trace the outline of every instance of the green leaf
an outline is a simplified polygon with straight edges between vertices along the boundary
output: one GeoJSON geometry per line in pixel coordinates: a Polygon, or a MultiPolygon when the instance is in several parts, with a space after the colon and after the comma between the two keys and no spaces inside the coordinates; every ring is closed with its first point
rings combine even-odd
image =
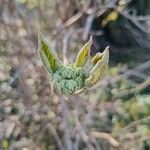
{"type": "Polygon", "coordinates": [[[93,58],[92,61],[94,65],[101,59],[102,59],[103,53],[98,52],[93,58]]]}
{"type": "Polygon", "coordinates": [[[83,47],[78,54],[77,58],[76,59],[75,65],[76,67],[80,67],[84,66],[87,61],[90,57],[90,50],[92,43],[92,37],[90,37],[90,39],[83,47]]]}
{"type": "MultiPolygon", "coordinates": [[[[86,79],[85,83],[85,87],[88,88],[94,86],[98,81],[102,79],[106,71],[108,66],[109,56],[109,47],[106,47],[103,53],[101,53],[102,55],[102,57],[99,57],[99,60],[98,59],[94,59],[98,61],[95,61],[96,64],[95,65],[90,72],[90,76],[86,79]]],[[[98,58],[98,57],[94,57],[97,58],[98,58]]]]}
{"type": "Polygon", "coordinates": [[[38,47],[39,45],[38,52],[39,50],[39,55],[43,63],[43,64],[50,74],[52,74],[57,70],[60,65],[61,62],[60,61],[58,57],[56,52],[50,47],[50,45],[46,39],[42,34],[43,33],[39,33],[38,38],[38,45],[39,43],[38,47]]]}

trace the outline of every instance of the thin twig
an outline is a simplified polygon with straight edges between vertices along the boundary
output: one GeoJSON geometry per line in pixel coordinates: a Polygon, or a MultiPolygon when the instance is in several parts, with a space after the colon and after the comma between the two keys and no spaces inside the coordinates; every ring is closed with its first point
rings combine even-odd
{"type": "Polygon", "coordinates": [[[67,20],[63,25],[64,28],[67,28],[68,27],[77,21],[82,17],[83,13],[84,12],[79,11],[81,12],[79,12],[67,20]]]}
{"type": "Polygon", "coordinates": [[[90,14],[87,18],[85,26],[83,35],[82,39],[85,40],[87,40],[87,38],[89,34],[92,24],[96,14],[96,9],[94,9],[92,14],[90,14]]]}
{"type": "Polygon", "coordinates": [[[68,107],[65,100],[63,96],[60,97],[60,98],[62,106],[62,109],[63,113],[62,111],[63,115],[64,127],[64,138],[66,146],[66,150],[72,150],[73,148],[72,142],[70,136],[70,131],[68,123],[68,116],[69,112],[68,111],[68,107]]]}
{"type": "Polygon", "coordinates": [[[146,15],[148,16],[137,16],[133,17],[140,21],[149,21],[150,19],[150,15],[146,15]]]}
{"type": "Polygon", "coordinates": [[[142,31],[147,34],[148,33],[150,33],[149,30],[148,32],[144,26],[141,26],[143,25],[139,23],[137,19],[130,15],[124,12],[120,12],[120,14],[124,16],[124,17],[128,19],[136,26],[142,31]]]}
{"type": "Polygon", "coordinates": [[[137,120],[133,122],[132,122],[122,129],[120,133],[119,131],[119,134],[123,134],[126,133],[132,128],[140,124],[147,123],[149,123],[150,121],[150,116],[146,116],[148,117],[145,117],[139,120],[137,120]]]}
{"type": "Polygon", "coordinates": [[[96,150],[102,150],[101,147],[100,143],[97,142],[96,138],[93,137],[92,139],[90,136],[90,138],[92,142],[95,146],[96,150]]]}
{"type": "Polygon", "coordinates": [[[76,124],[76,128],[77,132],[76,137],[76,141],[74,145],[75,145],[74,148],[75,146],[75,150],[79,149],[78,148],[79,143],[81,139],[82,137],[82,139],[87,146],[88,149],[90,150],[94,150],[94,147],[93,147],[89,138],[87,134],[86,135],[87,127],[83,127],[83,124],[82,126],[79,120],[79,114],[78,114],[80,106],[80,102],[78,101],[77,100],[75,109],[74,113],[76,124]],[[81,136],[78,136],[79,135],[81,136]]]}
{"type": "Polygon", "coordinates": [[[138,84],[135,88],[127,89],[122,91],[116,92],[118,93],[114,95],[114,98],[119,97],[120,97],[131,94],[136,93],[141,91],[147,87],[150,86],[150,79],[146,79],[145,81],[140,84],[138,84]]]}
{"type": "Polygon", "coordinates": [[[69,36],[70,35],[66,34],[63,40],[63,63],[66,64],[67,64],[67,51],[68,45],[67,47],[68,43],[68,40],[69,36]]]}
{"type": "Polygon", "coordinates": [[[49,123],[47,126],[48,126],[50,132],[54,139],[57,144],[58,149],[61,150],[65,150],[63,146],[62,142],[59,137],[55,128],[52,124],[49,123]]]}
{"type": "Polygon", "coordinates": [[[115,147],[118,147],[120,145],[119,142],[115,140],[115,139],[110,136],[110,134],[104,133],[102,132],[92,131],[88,134],[91,136],[97,138],[102,138],[108,140],[110,144],[111,144],[115,147]]]}

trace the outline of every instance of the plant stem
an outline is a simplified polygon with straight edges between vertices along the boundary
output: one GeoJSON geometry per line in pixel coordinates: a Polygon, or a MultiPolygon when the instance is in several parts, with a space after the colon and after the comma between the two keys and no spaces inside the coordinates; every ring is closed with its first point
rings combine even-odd
{"type": "Polygon", "coordinates": [[[72,150],[73,149],[72,142],[70,136],[70,132],[68,122],[68,114],[69,112],[68,107],[66,103],[65,99],[62,95],[60,99],[61,100],[62,108],[63,117],[64,125],[64,139],[66,146],[66,150],[72,150]]]}

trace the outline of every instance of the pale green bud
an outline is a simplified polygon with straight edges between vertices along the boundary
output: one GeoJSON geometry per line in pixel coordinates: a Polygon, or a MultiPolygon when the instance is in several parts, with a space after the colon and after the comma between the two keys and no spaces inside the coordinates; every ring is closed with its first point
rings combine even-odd
{"type": "Polygon", "coordinates": [[[65,65],[61,65],[56,72],[52,75],[52,79],[51,79],[53,83],[52,90],[56,92],[55,93],[59,93],[60,90],[62,92],[60,93],[68,94],[72,94],[76,92],[78,90],[82,89],[84,86],[85,76],[81,69],[82,68],[77,68],[70,65],[64,66],[65,65]],[[58,89],[58,92],[57,91],[58,89]]]}

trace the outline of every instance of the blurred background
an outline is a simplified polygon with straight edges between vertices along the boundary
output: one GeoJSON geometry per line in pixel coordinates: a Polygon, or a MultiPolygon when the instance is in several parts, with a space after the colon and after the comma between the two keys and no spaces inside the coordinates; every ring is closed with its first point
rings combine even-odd
{"type": "Polygon", "coordinates": [[[150,150],[150,0],[0,0],[0,149],[5,150],[102,150],[150,150]],[[94,88],[72,97],[64,104],[61,98],[51,93],[48,74],[42,65],[37,53],[38,43],[38,31],[43,33],[50,42],[52,46],[58,53],[60,58],[65,62],[73,62],[78,52],[84,43],[88,40],[91,35],[93,36],[93,43],[91,51],[91,57],[98,52],[102,52],[106,46],[110,45],[110,57],[109,68],[107,74],[101,82],[94,88]]]}

